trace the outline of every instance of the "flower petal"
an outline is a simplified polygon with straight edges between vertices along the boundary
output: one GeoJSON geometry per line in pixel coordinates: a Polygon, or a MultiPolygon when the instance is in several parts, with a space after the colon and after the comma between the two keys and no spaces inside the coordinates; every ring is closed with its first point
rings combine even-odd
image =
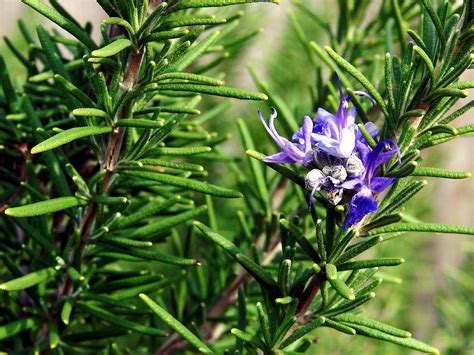
{"type": "Polygon", "coordinates": [[[399,149],[396,143],[391,139],[386,139],[386,140],[379,142],[370,153],[367,154],[366,169],[366,180],[370,183],[371,178],[375,173],[378,168],[384,163],[390,160],[392,156],[399,152],[399,149]],[[382,151],[388,146],[394,146],[386,152],[382,151]]]}
{"type": "Polygon", "coordinates": [[[397,180],[397,178],[381,177],[372,177],[371,181],[370,182],[370,188],[373,192],[374,193],[379,193],[383,191],[397,180]]]}
{"type": "Polygon", "coordinates": [[[371,95],[366,92],[358,91],[354,91],[354,94],[358,96],[363,96],[367,98],[371,101],[372,105],[374,106],[376,105],[376,101],[373,99],[371,95]]]}
{"type": "Polygon", "coordinates": [[[316,126],[319,126],[319,122],[323,122],[326,125],[325,130],[331,137],[337,137],[339,129],[337,125],[337,120],[336,116],[335,116],[324,109],[322,108],[318,108],[316,120],[316,126]]]}
{"type": "Polygon", "coordinates": [[[372,213],[377,211],[378,207],[378,203],[373,196],[369,188],[364,188],[354,196],[351,201],[348,215],[342,227],[342,228],[346,229],[351,226],[356,224],[362,220],[367,214],[372,213]]]}
{"type": "Polygon", "coordinates": [[[311,138],[313,127],[313,122],[309,116],[305,116],[302,128],[303,137],[304,141],[304,152],[306,153],[310,150],[312,146],[311,142],[311,138]]]}
{"type": "Polygon", "coordinates": [[[361,177],[357,177],[355,178],[346,180],[346,181],[339,186],[342,187],[342,188],[350,190],[359,188],[363,186],[363,181],[361,177]]]}
{"type": "Polygon", "coordinates": [[[282,138],[278,133],[274,125],[274,121],[277,116],[277,112],[273,107],[272,109],[272,113],[269,120],[269,124],[267,124],[267,123],[263,117],[260,109],[258,109],[258,114],[261,121],[267,131],[272,138],[279,147],[282,148],[284,147],[284,142],[282,138]]]}
{"type": "Polygon", "coordinates": [[[299,161],[292,158],[285,152],[280,152],[264,158],[264,161],[268,163],[279,163],[277,164],[286,163],[295,163],[299,161]]]}
{"type": "Polygon", "coordinates": [[[355,126],[353,125],[346,128],[342,129],[341,134],[341,138],[339,146],[340,155],[338,157],[346,158],[350,156],[353,152],[355,147],[356,136],[355,131],[355,126]]]}

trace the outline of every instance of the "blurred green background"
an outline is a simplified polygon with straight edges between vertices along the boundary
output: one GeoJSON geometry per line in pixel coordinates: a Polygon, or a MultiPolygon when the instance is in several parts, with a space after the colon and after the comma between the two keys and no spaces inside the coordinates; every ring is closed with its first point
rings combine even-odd
{"type": "MultiPolygon", "coordinates": [[[[412,332],[415,337],[435,346],[444,354],[474,354],[474,242],[467,237],[452,235],[425,234],[407,235],[394,242],[381,244],[375,251],[379,256],[405,257],[406,263],[389,271],[396,282],[383,286],[374,301],[364,308],[367,315],[412,332]]],[[[243,33],[262,28],[262,32],[244,45],[236,48],[227,61],[220,66],[217,75],[225,72],[225,81],[231,86],[254,89],[255,85],[246,67],[250,63],[259,76],[283,97],[298,119],[305,114],[313,115],[317,108],[313,107],[309,88],[316,80],[311,64],[290,25],[287,12],[292,6],[289,1],[283,0],[281,6],[253,5],[242,7],[246,13],[237,30],[243,33]]],[[[438,181],[429,177],[429,185],[407,207],[408,213],[424,221],[469,225],[474,225],[474,191],[472,179],[438,181]]],[[[275,148],[260,123],[256,113],[258,107],[268,111],[264,103],[235,102],[231,109],[223,113],[221,118],[213,122],[213,130],[228,133],[233,137],[224,145],[226,153],[241,158],[239,162],[242,169],[247,168],[236,127],[236,118],[243,118],[251,128],[258,150],[267,154],[275,152],[275,148]]],[[[317,343],[311,349],[310,353],[331,354],[408,354],[408,350],[362,337],[349,337],[328,328],[320,328],[317,343]]],[[[474,171],[474,139],[466,136],[423,153],[427,163],[448,169],[474,171]]],[[[0,0],[0,35],[7,35],[19,49],[24,46],[16,32],[16,19],[21,18],[33,29],[35,24],[45,21],[16,0],[0,0]]],[[[62,4],[74,14],[80,22],[90,21],[97,25],[105,16],[93,0],[63,0],[62,4]]],[[[316,41],[320,46],[328,44],[328,40],[314,21],[296,11],[297,19],[308,39],[316,41]]],[[[337,19],[337,6],[330,0],[313,0],[303,2],[331,23],[337,19]]],[[[2,42],[0,49],[14,78],[19,83],[24,82],[24,74],[6,46],[2,42]]],[[[228,187],[233,180],[231,172],[222,164],[214,164],[210,170],[210,180],[225,180],[228,187]]],[[[221,213],[219,223],[220,227],[232,229],[234,224],[225,208],[217,208],[221,213]]],[[[201,108],[203,112],[222,100],[204,98],[201,108]]],[[[455,126],[474,122],[466,115],[456,122],[455,126]]],[[[331,71],[327,70],[323,74],[324,80],[330,80],[331,71]]],[[[464,79],[473,79],[472,70],[464,79]]],[[[366,16],[372,16],[370,7],[366,16]]],[[[383,56],[382,52],[373,55],[383,56]]],[[[232,208],[231,204],[222,206],[232,208]]]]}

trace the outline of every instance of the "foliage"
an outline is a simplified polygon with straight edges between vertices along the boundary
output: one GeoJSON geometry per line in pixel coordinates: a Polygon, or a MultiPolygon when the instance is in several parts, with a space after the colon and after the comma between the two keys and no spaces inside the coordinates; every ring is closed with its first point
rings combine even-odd
{"type": "Polygon", "coordinates": [[[409,332],[361,315],[359,308],[374,298],[380,284],[391,279],[378,268],[399,265],[405,260],[399,257],[360,259],[361,254],[385,241],[397,239],[409,231],[474,234],[473,228],[420,222],[402,212],[404,205],[427,184],[417,177],[466,178],[471,174],[421,166],[420,151],[473,132],[472,124],[456,129],[448,125],[471,107],[471,103],[453,113],[447,113],[461,97],[465,97],[473,82],[458,81],[461,74],[472,65],[472,1],[456,9],[447,1],[435,10],[429,1],[382,2],[378,16],[366,22],[363,17],[371,1],[339,1],[340,12],[337,28],[298,1],[289,16],[295,33],[314,70],[317,85],[311,87],[312,107],[338,107],[337,87],[322,79],[327,70],[338,72],[362,123],[375,122],[382,128],[378,141],[394,137],[400,148],[401,164],[394,159],[384,166],[384,175],[398,178],[376,212],[354,228],[341,229],[348,206],[333,206],[319,193],[309,213],[303,172],[293,166],[260,163],[264,158],[253,132],[242,119],[237,121],[240,137],[248,156],[249,174],[219,146],[228,137],[205,129],[207,121],[220,118],[229,105],[226,101],[202,113],[197,109],[202,94],[248,100],[266,100],[280,112],[283,130],[289,135],[299,127],[299,119],[281,96],[251,69],[259,93],[225,86],[218,67],[230,54],[235,55],[258,31],[251,30],[237,37],[234,33],[243,14],[222,8],[210,16],[210,8],[254,2],[241,0],[97,1],[108,15],[101,26],[102,43],[98,45],[91,37],[91,25],[82,26],[54,0],[48,5],[39,0],[22,1],[74,36],[73,40],[39,26],[36,41],[20,22],[21,33],[29,45],[27,54],[13,52],[29,73],[27,83],[16,89],[3,60],[0,56],[0,120],[1,170],[0,199],[3,203],[0,226],[2,270],[1,351],[110,352],[174,353],[179,352],[304,353],[323,326],[351,335],[361,335],[432,354],[438,350],[412,338],[409,332]],[[305,16],[326,32],[331,48],[308,39],[297,20],[305,16]],[[364,87],[378,104],[371,108],[351,93],[364,87]],[[214,166],[223,161],[231,174],[224,174],[214,166]],[[230,188],[233,179],[222,179],[232,174],[238,187],[230,188]],[[237,199],[226,204],[215,197],[237,199]],[[372,54],[387,51],[385,57],[372,54]],[[208,175],[217,185],[206,182],[208,175]]]}

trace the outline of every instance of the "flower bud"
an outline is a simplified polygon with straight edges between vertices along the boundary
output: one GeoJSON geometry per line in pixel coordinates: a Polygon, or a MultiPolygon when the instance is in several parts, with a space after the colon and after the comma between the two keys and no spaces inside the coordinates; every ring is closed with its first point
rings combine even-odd
{"type": "Polygon", "coordinates": [[[325,175],[329,177],[330,177],[332,182],[337,185],[342,183],[343,182],[347,179],[347,173],[345,168],[341,165],[336,165],[332,166],[325,166],[322,170],[325,175]]]}
{"type": "Polygon", "coordinates": [[[305,180],[305,188],[310,191],[312,191],[315,187],[316,185],[316,189],[319,190],[324,183],[327,178],[323,173],[321,170],[315,169],[313,169],[306,175],[305,180]]]}
{"type": "Polygon", "coordinates": [[[345,164],[345,168],[349,177],[353,177],[361,175],[364,171],[365,169],[361,160],[354,154],[352,154],[347,160],[345,164]]]}

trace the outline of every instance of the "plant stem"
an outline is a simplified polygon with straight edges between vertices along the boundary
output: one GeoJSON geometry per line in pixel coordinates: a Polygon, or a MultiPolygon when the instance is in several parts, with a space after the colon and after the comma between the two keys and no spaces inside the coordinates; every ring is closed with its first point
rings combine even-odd
{"type": "MultiPolygon", "coordinates": [[[[112,183],[112,179],[119,157],[125,132],[125,128],[121,127],[113,132],[109,140],[102,164],[106,169],[106,173],[103,180],[103,194],[108,195],[112,183]]],[[[85,257],[85,250],[90,240],[90,235],[96,218],[97,210],[97,204],[93,203],[85,208],[80,228],[80,265],[82,265],[85,257]]],[[[137,53],[130,53],[127,71],[123,80],[120,86],[121,90],[121,94],[127,90],[131,90],[135,84],[138,78],[141,64],[145,51],[144,47],[141,47],[137,53]]],[[[59,294],[63,297],[72,295],[73,288],[72,282],[66,273],[63,289],[59,294]]],[[[130,106],[122,108],[117,116],[117,120],[128,117],[130,106]]],[[[72,265],[74,264],[74,253],[69,263],[72,265]]]]}

